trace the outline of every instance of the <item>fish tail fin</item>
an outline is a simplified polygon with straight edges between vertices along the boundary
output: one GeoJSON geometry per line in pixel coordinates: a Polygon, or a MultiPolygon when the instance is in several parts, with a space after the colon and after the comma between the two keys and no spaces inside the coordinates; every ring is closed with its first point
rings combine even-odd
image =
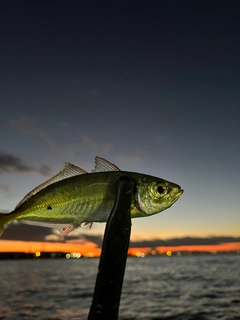
{"type": "Polygon", "coordinates": [[[1,213],[0,211],[0,238],[3,232],[6,227],[11,221],[9,218],[9,214],[1,213]]]}

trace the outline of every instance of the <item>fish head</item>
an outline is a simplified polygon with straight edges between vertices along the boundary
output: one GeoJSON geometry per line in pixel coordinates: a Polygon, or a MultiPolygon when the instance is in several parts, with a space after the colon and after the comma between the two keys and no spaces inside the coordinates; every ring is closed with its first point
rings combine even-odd
{"type": "Polygon", "coordinates": [[[139,216],[146,216],[155,214],[167,209],[173,205],[180,197],[184,192],[179,185],[159,178],[155,178],[150,176],[145,176],[144,178],[137,181],[135,197],[135,205],[138,209],[139,216]]]}

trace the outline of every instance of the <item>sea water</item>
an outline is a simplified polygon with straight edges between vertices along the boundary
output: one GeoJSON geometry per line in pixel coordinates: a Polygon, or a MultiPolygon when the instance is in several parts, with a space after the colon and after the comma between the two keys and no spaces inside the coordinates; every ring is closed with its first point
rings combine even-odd
{"type": "MultiPolygon", "coordinates": [[[[209,319],[240,320],[240,255],[234,255],[211,255],[163,257],[128,258],[119,312],[119,319],[146,320],[174,319],[183,320],[196,319],[200,320],[209,319]]],[[[99,259],[36,259],[34,260],[0,260],[0,319],[9,320],[28,320],[37,319],[41,320],[86,319],[90,308],[99,259]]]]}

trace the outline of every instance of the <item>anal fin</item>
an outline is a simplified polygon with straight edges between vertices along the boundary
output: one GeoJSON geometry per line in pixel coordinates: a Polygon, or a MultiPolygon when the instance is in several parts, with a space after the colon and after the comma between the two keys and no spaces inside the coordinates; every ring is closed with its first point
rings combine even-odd
{"type": "Polygon", "coordinates": [[[64,236],[68,234],[74,230],[75,229],[81,227],[76,227],[71,224],[60,224],[44,222],[39,221],[21,220],[21,222],[25,224],[38,226],[45,227],[58,230],[59,231],[61,236],[64,236]]]}

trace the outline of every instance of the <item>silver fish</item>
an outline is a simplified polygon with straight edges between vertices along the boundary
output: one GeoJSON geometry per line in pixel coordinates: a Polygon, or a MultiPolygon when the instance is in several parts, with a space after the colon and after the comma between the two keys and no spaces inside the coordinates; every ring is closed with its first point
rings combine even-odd
{"type": "Polygon", "coordinates": [[[131,209],[131,217],[146,217],[160,212],[170,207],[179,199],[183,192],[180,186],[176,184],[163,179],[144,174],[132,172],[122,171],[112,163],[100,157],[95,157],[95,168],[92,173],[88,173],[82,169],[70,163],[65,163],[65,168],[56,175],[34,189],[23,198],[13,211],[7,214],[0,213],[0,235],[9,223],[15,220],[20,220],[29,224],[49,227],[58,229],[62,235],[66,235],[76,228],[80,227],[82,223],[91,224],[94,222],[106,222],[113,207],[116,195],[116,184],[120,176],[127,176],[136,180],[136,187],[132,198],[131,209]]]}

